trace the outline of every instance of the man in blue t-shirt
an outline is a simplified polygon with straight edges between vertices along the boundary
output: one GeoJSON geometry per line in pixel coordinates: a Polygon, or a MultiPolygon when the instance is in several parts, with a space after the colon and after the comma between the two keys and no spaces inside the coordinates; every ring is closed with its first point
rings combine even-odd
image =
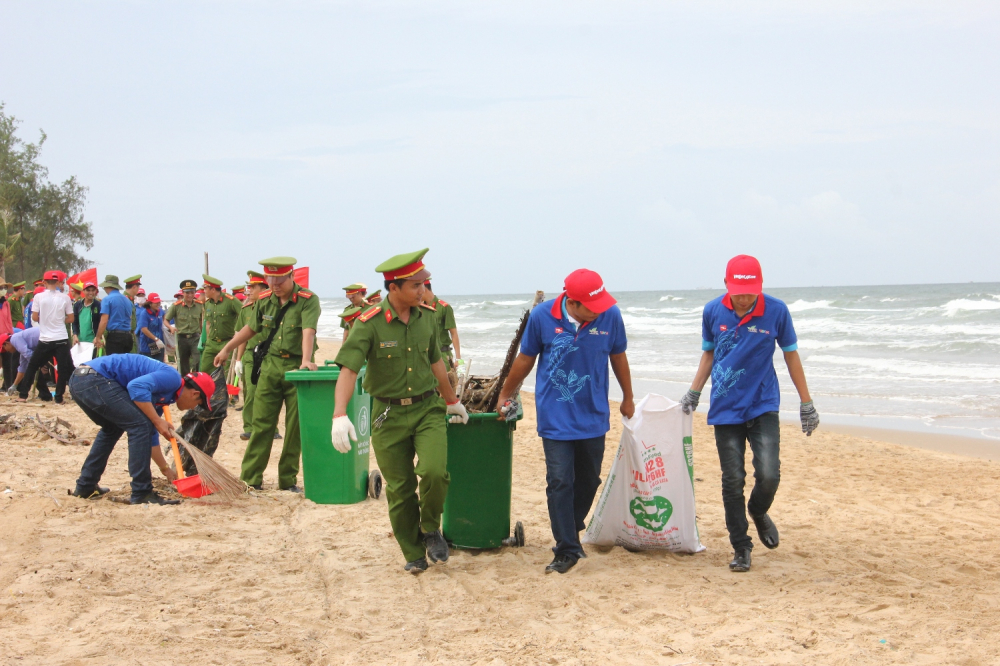
{"type": "Polygon", "coordinates": [[[610,428],[608,361],[624,393],[620,411],[626,417],[633,417],[634,409],[630,372],[626,355],[627,341],[621,313],[597,272],[579,268],[566,278],[563,293],[555,299],[538,305],[532,312],[522,340],[520,354],[515,360],[498,398],[501,413],[514,407],[509,400],[530,372],[538,356],[535,396],[538,434],[542,438],[547,467],[546,490],[551,527],[556,542],[554,559],[544,571],[565,573],[585,555],[579,537],[601,481],[600,474],[605,448],[605,437],[610,428]]]}
{"type": "Polygon", "coordinates": [[[708,303],[703,312],[703,354],[693,384],[681,401],[686,414],[697,408],[702,389],[711,375],[712,381],[711,401],[707,422],[714,427],[722,474],[722,490],[727,528],[735,555],[729,566],[732,571],[749,572],[753,545],[748,533],[747,511],[753,519],[760,539],[769,550],[779,546],[779,533],[768,514],[779,483],[779,386],[773,363],[775,345],[781,348],[791,378],[801,399],[800,414],[803,432],[808,436],[819,426],[819,418],[810,397],[802,364],[797,351],[797,338],[786,303],[762,293],[762,270],[755,257],[739,255],[728,262],[725,281],[727,294],[708,303]],[[755,483],[749,502],[744,506],[745,450],[748,439],[752,451],[755,483]]]}
{"type": "Polygon", "coordinates": [[[117,276],[108,274],[99,286],[105,290],[106,296],[102,299],[100,309],[101,317],[94,342],[95,350],[104,347],[107,355],[128,353],[132,351],[134,341],[132,333],[132,317],[134,305],[130,299],[121,292],[121,286],[117,276]]]}
{"type": "MultiPolygon", "coordinates": [[[[68,385],[73,399],[89,418],[101,428],[82,467],[73,495],[87,499],[98,497],[109,491],[98,485],[107,465],[108,459],[122,434],[128,433],[128,468],[131,478],[131,504],[179,504],[178,500],[167,500],[153,490],[150,466],[153,446],[158,443],[158,434],[170,438],[172,429],[162,416],[163,406],[176,403],[179,410],[188,410],[200,404],[207,408],[216,385],[207,373],[191,373],[183,377],[171,366],[138,354],[116,354],[87,361],[73,372],[68,385]]],[[[165,462],[157,461],[166,475],[165,462]]]]}

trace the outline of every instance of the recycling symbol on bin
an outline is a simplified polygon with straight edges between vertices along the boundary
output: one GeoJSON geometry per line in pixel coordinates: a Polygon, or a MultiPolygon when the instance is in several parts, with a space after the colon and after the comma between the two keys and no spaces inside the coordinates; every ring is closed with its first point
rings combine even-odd
{"type": "Polygon", "coordinates": [[[638,526],[657,532],[661,531],[666,525],[672,514],[672,505],[666,497],[654,496],[650,499],[635,498],[630,502],[629,509],[638,526]]]}
{"type": "Polygon", "coordinates": [[[358,413],[357,420],[358,418],[358,434],[365,437],[369,431],[369,414],[367,406],[362,406],[358,413]]]}

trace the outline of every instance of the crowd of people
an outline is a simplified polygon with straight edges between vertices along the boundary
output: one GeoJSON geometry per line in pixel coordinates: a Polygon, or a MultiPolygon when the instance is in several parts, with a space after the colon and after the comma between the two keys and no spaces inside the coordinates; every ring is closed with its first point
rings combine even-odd
{"type": "MultiPolygon", "coordinates": [[[[261,271],[248,271],[248,281],[226,292],[222,281],[205,274],[201,283],[186,278],[164,312],[159,294],[142,292],[140,274],[121,282],[112,274],[99,284],[66,285],[66,274],[49,270],[26,298],[23,284],[8,285],[0,304],[0,332],[5,382],[24,401],[35,383],[39,398],[61,404],[67,384],[74,400],[100,428],[72,495],[92,499],[109,491],[98,483],[116,442],[127,432],[133,503],[176,504],[153,491],[149,462],[154,461],[168,478],[174,477],[159,451],[159,435],[170,437],[173,429],[163,415],[166,405],[208,408],[219,381],[240,381],[244,389],[242,481],[261,490],[282,407],[286,430],[278,465],[278,489],[296,493],[301,451],[296,387],[284,377],[289,370],[314,370],[320,305],[316,294],[295,282],[293,257],[274,257],[260,261],[261,271]],[[93,352],[74,369],[70,348],[92,343],[93,352]],[[48,380],[54,378],[55,396],[49,396],[48,380]],[[35,377],[44,366],[46,379],[35,377]]],[[[383,276],[385,298],[358,282],[343,288],[349,303],[340,315],[344,335],[335,363],[340,367],[331,432],[333,447],[348,455],[357,436],[346,411],[359,373],[365,366],[364,388],[373,397],[371,446],[384,479],[393,533],[412,574],[450,558],[440,521],[449,484],[446,422],[467,423],[469,415],[455,393],[451,371],[463,362],[453,308],[434,294],[423,250],[390,258],[374,269],[383,276]]],[[[517,358],[499,392],[499,419],[517,408],[517,390],[537,363],[535,408],[545,456],[548,509],[556,548],[546,572],[567,573],[585,554],[579,538],[599,485],[610,418],[609,366],[622,389],[621,415],[630,419],[635,413],[624,320],[598,273],[582,268],[567,276],[561,295],[532,309],[517,358]]],[[[697,409],[703,387],[711,376],[713,385],[708,421],[714,428],[721,466],[725,519],[735,554],[729,569],[745,573],[751,566],[748,512],[765,547],[777,548],[780,535],[769,513],[779,482],[779,389],[772,358],[777,344],[799,396],[802,430],[809,436],[820,422],[809,394],[790,313],[783,302],[762,292],[762,270],[756,258],[741,255],[728,262],[724,295],[704,306],[702,357],[695,378],[680,404],[687,413],[697,409]],[[748,504],[744,499],[745,451],[749,442],[756,482],[748,504]]]]}

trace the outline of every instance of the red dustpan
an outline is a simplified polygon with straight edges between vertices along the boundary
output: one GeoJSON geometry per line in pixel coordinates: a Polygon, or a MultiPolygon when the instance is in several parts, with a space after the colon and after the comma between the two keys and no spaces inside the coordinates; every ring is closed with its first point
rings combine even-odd
{"type": "MultiPolygon", "coordinates": [[[[192,498],[198,498],[212,493],[212,491],[202,483],[200,475],[185,476],[177,442],[175,438],[171,438],[170,441],[175,460],[175,464],[177,471],[178,479],[173,482],[179,494],[185,497],[192,498]]],[[[173,428],[169,407],[163,406],[164,416],[171,428],[173,428]]]]}

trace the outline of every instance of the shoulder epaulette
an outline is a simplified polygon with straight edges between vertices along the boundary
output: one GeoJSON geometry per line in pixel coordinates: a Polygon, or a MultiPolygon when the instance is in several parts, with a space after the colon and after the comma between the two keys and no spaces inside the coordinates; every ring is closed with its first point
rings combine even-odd
{"type": "Polygon", "coordinates": [[[247,301],[242,304],[242,308],[250,307],[254,305],[257,302],[251,302],[247,301]]]}
{"type": "Polygon", "coordinates": [[[362,322],[366,322],[372,318],[376,314],[381,311],[381,306],[376,306],[366,311],[357,318],[362,322]]]}
{"type": "Polygon", "coordinates": [[[299,296],[301,296],[305,298],[310,298],[314,295],[312,293],[304,289],[301,289],[297,292],[299,296]]]}
{"type": "Polygon", "coordinates": [[[448,307],[449,305],[448,303],[440,299],[438,299],[438,302],[443,306],[448,307]]]}
{"type": "Polygon", "coordinates": [[[226,299],[233,300],[234,297],[231,294],[225,293],[223,295],[226,299]]]}
{"type": "Polygon", "coordinates": [[[420,306],[430,310],[432,311],[436,311],[436,309],[434,306],[426,304],[421,302],[420,306]]]}
{"type": "Polygon", "coordinates": [[[269,297],[272,293],[273,292],[269,289],[260,294],[258,297],[258,300],[269,297]]]}

